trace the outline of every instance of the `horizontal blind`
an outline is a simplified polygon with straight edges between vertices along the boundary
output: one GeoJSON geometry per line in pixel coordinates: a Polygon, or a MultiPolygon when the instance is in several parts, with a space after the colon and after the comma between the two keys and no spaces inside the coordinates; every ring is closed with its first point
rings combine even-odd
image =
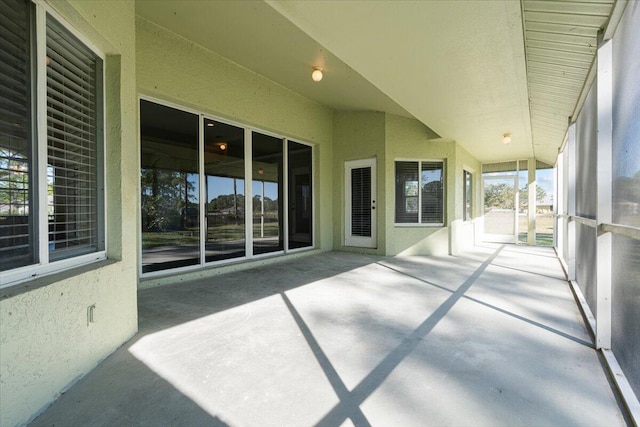
{"type": "Polygon", "coordinates": [[[370,237],[371,235],[371,167],[365,167],[361,168],[355,168],[351,170],[351,235],[355,236],[370,237]]]}
{"type": "Polygon", "coordinates": [[[33,227],[32,190],[31,185],[33,157],[31,139],[31,72],[30,67],[31,51],[31,15],[33,7],[30,2],[22,0],[1,0],[0,5],[0,270],[6,270],[35,263],[35,252],[33,227]]]}
{"type": "Polygon", "coordinates": [[[443,209],[444,201],[443,194],[444,190],[443,181],[443,162],[421,162],[421,187],[422,191],[421,210],[421,223],[444,223],[443,216],[443,209]]]}
{"type": "Polygon", "coordinates": [[[87,47],[48,15],[47,24],[47,169],[50,260],[57,260],[101,250],[100,222],[99,213],[101,183],[99,177],[99,133],[100,110],[101,60],[87,47]]]}
{"type": "Polygon", "coordinates": [[[398,161],[395,163],[396,171],[395,177],[396,181],[396,195],[395,218],[396,223],[418,223],[419,185],[419,177],[418,173],[419,163],[416,161],[398,161]]]}

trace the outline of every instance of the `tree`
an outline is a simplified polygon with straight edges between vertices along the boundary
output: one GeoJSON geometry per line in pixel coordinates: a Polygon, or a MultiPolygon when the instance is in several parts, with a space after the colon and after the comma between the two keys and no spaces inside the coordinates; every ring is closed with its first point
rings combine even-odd
{"type": "MultiPolygon", "coordinates": [[[[520,207],[524,209],[528,207],[528,184],[527,184],[521,188],[520,191],[519,201],[520,207]]],[[[546,196],[546,191],[540,186],[536,186],[536,203],[542,203],[546,196]]]]}
{"type": "Polygon", "coordinates": [[[485,200],[485,207],[489,208],[504,209],[514,209],[514,188],[505,183],[500,183],[498,184],[492,184],[486,187],[484,192],[485,200]]]}

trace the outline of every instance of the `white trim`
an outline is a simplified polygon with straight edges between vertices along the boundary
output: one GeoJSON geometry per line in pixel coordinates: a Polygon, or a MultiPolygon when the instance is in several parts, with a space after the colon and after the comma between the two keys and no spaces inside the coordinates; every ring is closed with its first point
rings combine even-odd
{"type": "Polygon", "coordinates": [[[446,164],[446,159],[424,159],[394,158],[394,181],[396,176],[396,162],[413,162],[418,163],[418,180],[419,184],[418,199],[418,218],[417,222],[399,223],[395,222],[395,206],[397,195],[394,189],[394,226],[403,227],[444,227],[446,222],[445,220],[447,216],[447,185],[448,181],[447,174],[448,170],[446,164]],[[442,178],[443,182],[442,191],[442,216],[443,222],[439,223],[427,222],[422,222],[422,193],[421,189],[422,179],[422,162],[437,162],[442,164],[442,178]]]}
{"type": "Polygon", "coordinates": [[[289,180],[288,147],[289,138],[283,138],[283,196],[283,213],[282,211],[283,219],[283,228],[282,232],[283,236],[283,249],[286,254],[289,250],[289,199],[289,180]]]}
{"type": "Polygon", "coordinates": [[[48,263],[49,264],[31,265],[27,266],[5,271],[2,272],[2,277],[0,281],[0,289],[10,287],[29,280],[56,273],[95,262],[107,259],[105,251],[100,251],[48,263]]]}
{"type": "Polygon", "coordinates": [[[106,148],[107,144],[106,131],[106,73],[105,54],[85,36],[74,28],[68,21],[45,2],[40,0],[33,0],[35,7],[35,60],[32,64],[35,68],[35,90],[34,111],[36,116],[31,125],[35,122],[34,136],[36,149],[34,153],[37,161],[32,172],[33,182],[37,183],[34,203],[37,220],[34,224],[35,238],[32,243],[38,248],[34,251],[37,258],[33,264],[4,271],[0,274],[0,288],[6,288],[39,277],[48,275],[72,268],[107,259],[107,209],[106,148]],[[46,67],[47,31],[47,15],[49,15],[95,54],[102,62],[101,78],[102,126],[98,150],[97,156],[102,157],[102,168],[100,172],[100,158],[97,158],[98,168],[96,175],[97,179],[102,173],[102,201],[98,203],[98,209],[102,203],[103,223],[98,227],[102,229],[102,235],[96,237],[104,240],[104,249],[86,254],[51,262],[49,257],[48,189],[47,180],[48,148],[47,125],[47,71],[46,67]]]}
{"type": "MultiPolygon", "coordinates": [[[[565,184],[567,188],[566,212],[569,218],[576,215],[576,203],[575,199],[576,189],[576,124],[574,123],[569,126],[567,134],[567,162],[566,166],[567,181],[565,184]]],[[[567,275],[569,281],[575,281],[577,276],[576,273],[576,223],[568,219],[566,236],[567,244],[566,262],[568,269],[567,275]]]]}
{"type": "MultiPolygon", "coordinates": [[[[443,223],[395,223],[394,221],[394,227],[405,228],[441,228],[445,226],[445,224],[443,223]]],[[[465,222],[469,222],[471,221],[467,221],[465,222]]]]}
{"type": "Polygon", "coordinates": [[[142,146],[141,111],[141,104],[142,98],[138,95],[137,104],[137,132],[138,136],[137,147],[137,173],[138,179],[137,200],[137,209],[136,207],[137,216],[136,243],[138,248],[137,255],[137,267],[138,277],[142,277],[143,274],[142,254],[142,176],[141,171],[142,167],[142,146]]]}
{"type": "Polygon", "coordinates": [[[344,245],[348,246],[368,248],[377,248],[377,207],[376,203],[377,195],[377,167],[377,158],[364,159],[345,161],[344,166],[345,205],[344,216],[344,245]],[[350,171],[357,168],[365,168],[367,167],[371,168],[371,198],[370,202],[371,208],[371,236],[367,237],[363,236],[353,236],[351,228],[351,176],[350,171]]]}
{"type": "MultiPolygon", "coordinates": [[[[613,125],[612,120],[613,88],[612,47],[614,42],[610,40],[601,43],[597,51],[597,180],[597,213],[596,217],[598,223],[612,223],[612,190],[613,186],[612,167],[612,143],[613,125]]],[[[597,233],[596,244],[596,349],[611,349],[612,297],[612,253],[613,237],[611,233],[597,233]]]]}
{"type": "Polygon", "coordinates": [[[611,376],[619,392],[622,396],[622,400],[625,407],[635,426],[640,426],[640,403],[627,378],[617,360],[614,353],[608,349],[602,349],[602,353],[604,357],[611,376]]]}
{"type": "Polygon", "coordinates": [[[198,117],[198,166],[199,174],[198,178],[199,186],[199,209],[200,259],[199,263],[202,267],[206,262],[206,247],[205,247],[208,234],[208,219],[206,209],[207,209],[208,189],[206,185],[206,178],[204,160],[204,115],[200,114],[198,117]]]}
{"type": "Polygon", "coordinates": [[[50,15],[75,37],[96,54],[103,61],[105,61],[106,57],[105,53],[99,48],[80,31],[75,28],[66,18],[59,13],[49,4],[43,0],[31,0],[37,5],[37,9],[43,9],[45,13],[50,15]]]}
{"type": "Polygon", "coordinates": [[[253,180],[252,167],[252,134],[253,134],[252,130],[248,128],[244,128],[244,151],[245,181],[245,257],[249,259],[253,259],[253,209],[252,205],[253,199],[253,195],[252,184],[253,180]]]}
{"type": "MultiPolygon", "coordinates": [[[[245,256],[206,262],[206,227],[200,227],[200,259],[198,264],[143,273],[142,268],[142,236],[140,227],[138,241],[139,252],[138,259],[138,275],[140,279],[174,275],[182,272],[186,272],[231,264],[316,249],[316,222],[319,215],[316,211],[317,186],[315,176],[316,170],[317,144],[265,130],[187,107],[155,97],[142,94],[138,94],[138,118],[140,118],[140,107],[141,101],[146,101],[198,116],[199,120],[199,171],[200,223],[205,222],[206,214],[205,202],[207,197],[204,168],[204,157],[200,155],[204,150],[204,120],[211,120],[237,127],[244,131],[244,166],[245,174],[244,178],[245,188],[245,256]],[[283,223],[284,249],[257,255],[253,254],[253,197],[252,148],[254,132],[282,140],[283,154],[283,213],[283,223]],[[313,216],[311,227],[311,246],[293,249],[288,249],[288,141],[311,147],[312,210],[313,216]]],[[[141,123],[138,119],[138,167],[140,167],[142,138],[141,131],[141,123]]],[[[138,193],[141,193],[141,183],[138,179],[138,193]]],[[[138,207],[138,217],[142,214],[138,207]]]]}
{"type": "Polygon", "coordinates": [[[37,131],[36,143],[37,151],[37,181],[38,185],[36,202],[38,207],[38,225],[37,242],[33,242],[38,245],[38,259],[37,264],[44,265],[49,264],[48,235],[48,196],[47,173],[48,142],[47,137],[47,87],[46,66],[42,66],[46,63],[46,13],[44,8],[36,7],[36,94],[36,109],[37,131]]]}
{"type": "MultiPolygon", "coordinates": [[[[610,376],[613,380],[622,398],[622,402],[636,426],[640,426],[640,403],[629,383],[613,352],[609,349],[602,348],[601,350],[605,360],[610,376]]],[[[587,321],[587,326],[594,337],[596,334],[596,321],[580,288],[575,281],[568,281],[573,292],[583,316],[587,321]]]]}

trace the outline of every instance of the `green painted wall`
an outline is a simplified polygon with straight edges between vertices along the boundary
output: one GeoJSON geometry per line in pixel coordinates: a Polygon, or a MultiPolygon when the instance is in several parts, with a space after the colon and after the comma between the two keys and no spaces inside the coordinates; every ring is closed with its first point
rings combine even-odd
{"type": "Polygon", "coordinates": [[[481,163],[463,148],[456,143],[455,182],[453,188],[455,195],[455,206],[454,215],[450,224],[451,229],[450,236],[450,253],[457,254],[471,247],[477,237],[471,240],[470,236],[476,236],[481,230],[478,223],[481,212],[481,194],[480,187],[481,163]],[[464,169],[472,173],[472,220],[467,221],[463,221],[464,215],[464,169]]]}
{"type": "Polygon", "coordinates": [[[457,145],[454,141],[441,139],[429,139],[433,132],[417,120],[388,114],[386,118],[386,162],[385,166],[388,183],[385,198],[388,202],[385,207],[387,217],[386,230],[387,239],[386,250],[386,255],[417,255],[430,254],[437,255],[449,253],[449,245],[448,226],[451,222],[456,210],[456,198],[450,195],[455,194],[456,152],[457,145]],[[445,159],[445,196],[446,200],[445,209],[445,227],[405,226],[394,226],[395,208],[395,162],[399,159],[434,160],[445,159]]]}
{"type": "MultiPolygon", "coordinates": [[[[147,20],[136,17],[136,57],[137,92],[143,95],[249,126],[272,132],[298,140],[315,144],[315,173],[314,178],[316,247],[322,250],[331,250],[333,246],[332,207],[333,172],[332,166],[333,111],[233,62],[147,20]]],[[[240,267],[234,266],[200,270],[180,275],[180,280],[194,279],[250,266],[257,264],[253,262],[240,267]]],[[[175,280],[170,278],[145,280],[142,286],[147,287],[175,280]]],[[[270,261],[260,260],[259,265],[270,261]]],[[[272,262],[279,261],[274,257],[272,262]]]]}
{"type": "Polygon", "coordinates": [[[74,27],[92,43],[106,54],[106,99],[107,253],[111,261],[94,264],[27,282],[4,290],[0,296],[0,426],[23,425],[52,402],[60,393],[85,374],[137,331],[137,314],[136,238],[137,230],[137,108],[135,86],[135,14],[133,1],[50,1],[51,5],[74,27]],[[96,304],[95,322],[87,326],[87,306],[96,304]]]}
{"type": "Polygon", "coordinates": [[[386,211],[380,207],[385,206],[386,187],[385,166],[385,113],[375,112],[360,112],[336,111],[333,116],[334,124],[334,131],[333,135],[334,145],[333,172],[334,178],[333,205],[333,245],[334,249],[384,255],[386,248],[386,211]],[[344,246],[345,226],[345,162],[351,160],[368,159],[376,157],[377,165],[377,188],[376,203],[378,207],[377,212],[377,249],[348,247],[344,246]]]}

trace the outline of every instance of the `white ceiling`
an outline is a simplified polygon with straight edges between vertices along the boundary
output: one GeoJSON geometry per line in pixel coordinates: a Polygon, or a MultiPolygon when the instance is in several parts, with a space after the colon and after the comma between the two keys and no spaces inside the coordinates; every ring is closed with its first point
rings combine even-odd
{"type": "Polygon", "coordinates": [[[411,115],[347,65],[341,61],[268,5],[262,1],[223,1],[161,0],[147,1],[137,0],[136,5],[137,14],[198,44],[242,66],[266,77],[304,96],[336,109],[385,111],[407,117],[411,115]],[[314,66],[319,66],[326,70],[325,79],[319,84],[313,82],[310,77],[314,66]]]}
{"type": "MultiPolygon", "coordinates": [[[[606,21],[606,10],[597,7],[597,19],[584,18],[591,9],[581,10],[581,2],[516,1],[512,0],[478,1],[266,1],[138,1],[136,7],[138,14],[298,93],[336,109],[382,111],[416,118],[442,136],[454,139],[481,161],[490,162],[534,157],[554,165],[558,147],[562,144],[570,107],[575,106],[580,90],[563,93],[562,105],[551,112],[537,108],[556,97],[553,77],[542,80],[534,72],[541,48],[556,49],[530,37],[542,10],[557,14],[570,24],[594,37],[593,29],[606,21]],[[322,66],[326,72],[323,81],[315,84],[309,77],[313,66],[322,66]],[[512,133],[512,143],[507,146],[501,143],[503,133],[512,133]],[[523,20],[526,24],[528,40],[525,46],[523,20]],[[581,23],[588,19],[588,30],[581,23]],[[551,115],[553,128],[547,122],[551,115]]],[[[584,80],[581,74],[567,84],[574,89],[584,80]]],[[[545,38],[565,37],[549,31],[545,38]]],[[[612,0],[601,0],[608,8],[612,0]]],[[[565,60],[560,53],[555,60],[565,60]]],[[[547,21],[558,18],[546,15],[547,21]]]]}

